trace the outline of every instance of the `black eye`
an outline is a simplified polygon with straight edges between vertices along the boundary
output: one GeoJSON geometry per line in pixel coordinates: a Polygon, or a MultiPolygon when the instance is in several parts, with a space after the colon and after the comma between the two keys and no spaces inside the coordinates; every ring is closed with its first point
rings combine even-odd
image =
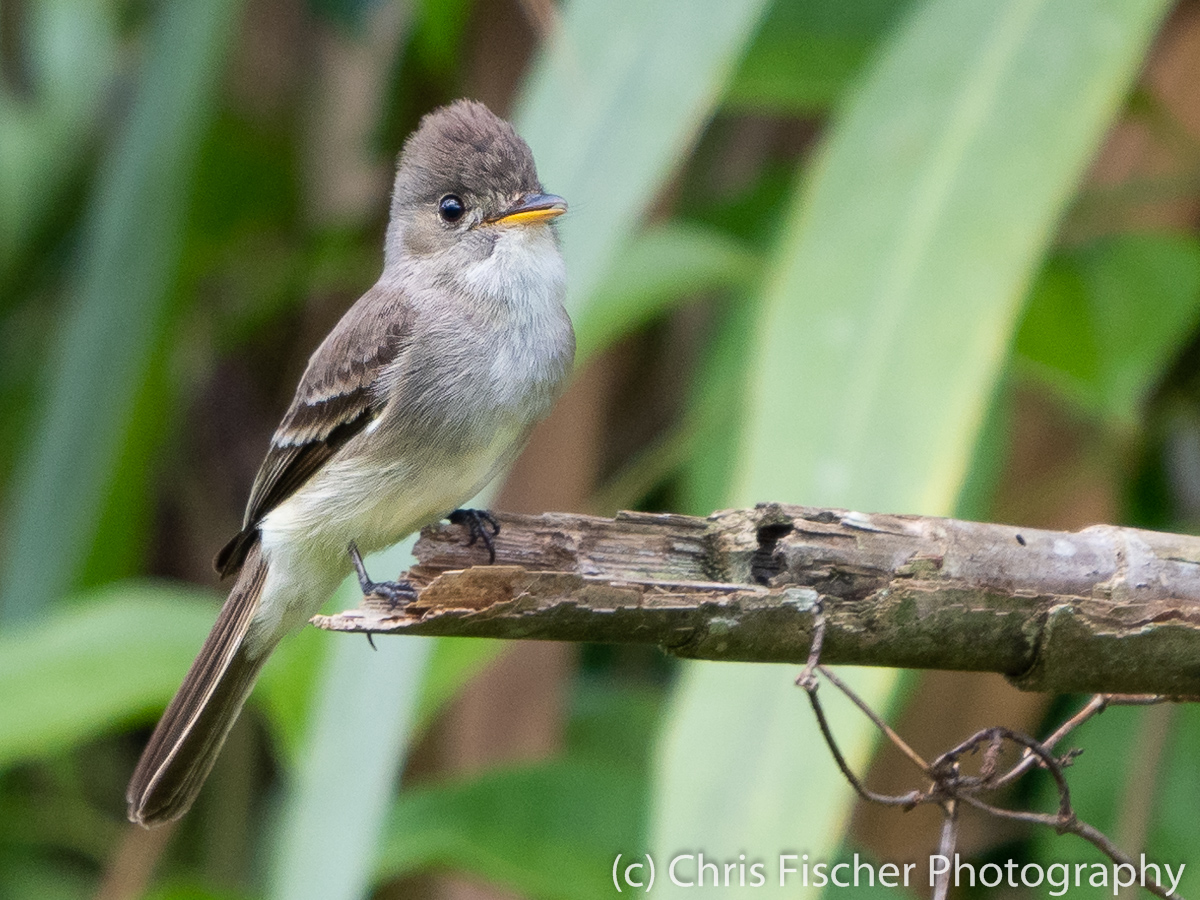
{"type": "Polygon", "coordinates": [[[438,207],[441,218],[448,223],[455,223],[460,220],[465,213],[465,206],[462,200],[457,195],[449,194],[441,198],[438,207]]]}

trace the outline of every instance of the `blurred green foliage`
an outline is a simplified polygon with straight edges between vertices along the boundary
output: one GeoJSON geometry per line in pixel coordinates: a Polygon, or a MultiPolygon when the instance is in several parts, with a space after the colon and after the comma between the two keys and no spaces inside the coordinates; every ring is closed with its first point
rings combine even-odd
{"type": "MultiPolygon", "coordinates": [[[[395,11],[385,0],[296,4],[7,0],[0,9],[0,610],[0,898],[93,896],[126,838],[121,795],[147,727],[171,694],[212,620],[216,591],[187,585],[238,517],[247,481],[306,355],[339,312],[376,277],[384,205],[338,220],[313,213],[316,98],[328,67],[382,53],[383,89],[362,151],[385,160],[428,107],[506,77],[491,51],[503,45],[517,124],[534,148],[544,182],[574,204],[562,230],[582,362],[620,343],[625,354],[678,362],[665,405],[675,412],[635,446],[609,452],[595,507],[646,506],[703,514],[718,506],[770,500],[985,517],[998,508],[1021,398],[1034,395],[1081,429],[1089,456],[1106,459],[1122,522],[1190,530],[1200,518],[1200,244],[1193,223],[1146,230],[1127,210],[1164,200],[1163,188],[1096,189],[1083,172],[1116,122],[1167,8],[1163,2],[1041,4],[1033,2],[576,0],[499,9],[465,0],[423,0],[395,11]],[[289,58],[285,77],[272,72],[272,53],[289,58]],[[528,61],[512,33],[539,47],[528,61]]],[[[179,830],[146,895],[165,899],[263,896],[289,826],[301,821],[358,822],[361,858],[311,858],[338,896],[356,896],[364,879],[390,897],[399,878],[441,869],[463,871],[539,900],[608,895],[613,856],[696,845],[735,855],[728,841],[809,840],[831,853],[848,845],[849,794],[826,763],[784,668],[692,668],[672,692],[669,666],[593,652],[573,684],[564,752],[551,760],[403,788],[378,826],[348,807],[333,813],[295,785],[329,712],[313,699],[332,683],[332,637],[309,632],[290,640],[265,673],[233,762],[179,830]],[[235,853],[213,835],[245,835],[235,853]]],[[[1195,715],[1113,709],[1077,736],[1089,754],[1070,772],[1080,813],[1121,833],[1122,778],[1149,728],[1165,729],[1164,754],[1147,787],[1156,799],[1145,847],[1173,862],[1186,858],[1196,786],[1195,715]]],[[[399,740],[415,740],[501,646],[440,641],[419,686],[399,740]]],[[[1167,201],[1196,200],[1200,155],[1167,110],[1151,117],[1185,161],[1167,201]]],[[[348,736],[336,770],[392,770],[402,749],[348,736]]],[[[1031,834],[1015,852],[1048,861],[1066,858],[1055,835],[1031,834]]],[[[866,761],[874,739],[841,711],[848,755],[866,761]]],[[[876,702],[888,703],[889,675],[872,674],[876,702]]]]}

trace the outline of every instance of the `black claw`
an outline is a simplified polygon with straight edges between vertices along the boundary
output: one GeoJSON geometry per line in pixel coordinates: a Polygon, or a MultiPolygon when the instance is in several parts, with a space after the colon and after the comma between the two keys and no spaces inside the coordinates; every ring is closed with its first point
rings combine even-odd
{"type": "Polygon", "coordinates": [[[500,524],[489,510],[469,509],[456,509],[447,516],[449,522],[462,525],[468,530],[467,546],[473,546],[480,540],[488,550],[489,564],[495,563],[494,537],[500,533],[500,524]]]}
{"type": "Polygon", "coordinates": [[[377,596],[385,600],[393,609],[407,605],[417,599],[417,592],[413,585],[406,581],[395,581],[375,582],[370,579],[356,544],[352,541],[347,547],[364,597],[377,596]]]}

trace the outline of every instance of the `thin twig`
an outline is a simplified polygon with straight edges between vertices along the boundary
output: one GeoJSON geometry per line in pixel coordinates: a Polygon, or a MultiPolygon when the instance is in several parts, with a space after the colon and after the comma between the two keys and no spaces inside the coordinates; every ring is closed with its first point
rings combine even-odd
{"type": "Polygon", "coordinates": [[[843,681],[825,666],[819,666],[818,671],[833,684],[879,728],[898,749],[924,773],[928,775],[930,771],[930,765],[912,748],[855,692],[843,681]]]}
{"type": "MultiPolygon", "coordinates": [[[[1019,732],[997,726],[979,732],[937,758],[931,767],[934,778],[951,783],[946,776],[952,773],[951,765],[957,765],[962,756],[976,750],[983,742],[993,745],[999,740],[1007,740],[1023,746],[1036,757],[1050,773],[1054,780],[1059,793],[1059,816],[1064,818],[1073,817],[1070,801],[1069,788],[1062,770],[1063,761],[1054,757],[1050,751],[1037,740],[1019,732]]],[[[982,776],[961,776],[954,769],[956,796],[967,797],[962,788],[994,790],[994,780],[988,773],[982,776]]]]}
{"type": "MultiPolygon", "coordinates": [[[[1150,706],[1165,703],[1192,703],[1200,701],[1200,698],[1193,696],[1174,696],[1150,694],[1094,694],[1079,711],[1041,742],[1048,749],[1052,749],[1069,733],[1090,719],[1106,710],[1109,706],[1150,706]]],[[[1029,771],[1036,763],[1036,758],[1029,751],[1025,751],[1020,761],[996,781],[995,786],[999,788],[1007,785],[1029,771]]]]}
{"type": "MultiPolygon", "coordinates": [[[[825,620],[823,608],[819,600],[815,605],[813,633],[808,662],[795,682],[804,689],[817,719],[818,725],[829,749],[843,775],[861,797],[885,805],[897,805],[911,808],[919,802],[920,794],[915,791],[908,795],[896,796],[880,794],[870,790],[855,776],[841,752],[832,733],[817,694],[819,680],[816,676],[824,636],[825,620]]],[[[845,686],[835,679],[834,684],[846,690],[845,686]]]]}
{"type": "MultiPolygon", "coordinates": [[[[1064,723],[1042,742],[1043,746],[1050,750],[1069,733],[1091,718],[1104,711],[1111,702],[1111,695],[1096,694],[1074,715],[1064,723]]],[[[1005,786],[1030,770],[1036,763],[1036,757],[1027,749],[1021,760],[995,782],[997,788],[1005,786]]]]}
{"type": "Polygon", "coordinates": [[[922,801],[922,793],[916,790],[905,795],[886,795],[877,793],[865,787],[853,773],[841,752],[833,736],[821,705],[817,697],[818,681],[814,678],[810,685],[803,685],[817,719],[819,728],[836,763],[843,775],[859,795],[865,799],[885,805],[900,806],[911,809],[922,801]]]}
{"type": "MultiPolygon", "coordinates": [[[[818,663],[824,634],[824,616],[818,611],[808,662],[797,681],[806,691],[824,739],[841,772],[859,796],[873,802],[910,809],[923,803],[939,802],[945,811],[938,851],[948,859],[957,841],[957,803],[961,801],[992,816],[1053,828],[1058,834],[1071,833],[1089,842],[1116,864],[1134,866],[1133,860],[1100,831],[1077,817],[1072,806],[1064,770],[1080,751],[1074,749],[1055,757],[1052,747],[1070,732],[1111,705],[1151,705],[1165,699],[1151,695],[1096,695],[1044,741],[1001,726],[981,730],[927,764],[842,680],[818,663]],[[868,789],[851,770],[835,740],[817,695],[820,674],[827,678],[865,714],[933,782],[928,789],[901,795],[882,795],[868,789]],[[994,792],[1035,766],[1048,770],[1059,793],[1058,811],[1052,814],[1013,810],[991,804],[977,796],[981,791],[994,792]],[[1005,742],[1023,747],[1023,759],[1002,775],[996,775],[1005,742]],[[961,757],[982,750],[983,756],[978,776],[962,774],[961,757]]],[[[946,900],[950,878],[945,872],[934,887],[933,900],[946,900]]],[[[1144,885],[1147,890],[1165,900],[1181,900],[1157,883],[1144,885]]]]}
{"type": "MultiPolygon", "coordinates": [[[[957,830],[958,820],[956,800],[952,799],[943,804],[944,814],[938,852],[944,859],[951,859],[957,843],[957,830]]],[[[933,894],[933,900],[946,900],[950,884],[950,871],[948,867],[940,876],[933,894]]]]}
{"type": "Polygon", "coordinates": [[[818,598],[813,605],[812,609],[813,619],[813,630],[807,662],[797,679],[796,684],[808,690],[811,683],[814,692],[816,683],[814,672],[818,666],[823,647],[826,624],[823,599],[818,598]]]}
{"type": "MultiPolygon", "coordinates": [[[[1072,815],[1069,821],[1064,821],[1060,815],[1014,810],[992,805],[974,796],[964,795],[960,799],[976,809],[996,817],[1048,827],[1061,834],[1071,833],[1091,843],[1115,863],[1137,867],[1132,858],[1119,849],[1108,837],[1094,827],[1072,815]]],[[[1145,889],[1167,900],[1181,900],[1180,895],[1168,893],[1161,885],[1146,883],[1145,889]]]]}

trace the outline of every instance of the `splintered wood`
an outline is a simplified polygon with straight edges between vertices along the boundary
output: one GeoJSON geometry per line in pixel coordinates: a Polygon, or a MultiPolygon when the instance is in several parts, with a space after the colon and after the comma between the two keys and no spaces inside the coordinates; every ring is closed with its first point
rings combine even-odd
{"type": "Polygon", "coordinates": [[[753,509],[724,511],[705,518],[626,512],[613,519],[560,514],[529,516],[501,515],[495,565],[488,565],[486,548],[466,545],[461,526],[444,525],[424,530],[415,551],[419,563],[406,576],[418,589],[418,600],[400,609],[369,596],[361,608],[312,620],[319,627],[335,631],[578,641],[652,643],[677,656],[702,659],[804,663],[808,654],[816,615],[825,617],[824,663],[1001,672],[1026,690],[1200,695],[1200,538],[1108,526],[1063,533],[925,517],[888,515],[770,504],[753,509]]]}

